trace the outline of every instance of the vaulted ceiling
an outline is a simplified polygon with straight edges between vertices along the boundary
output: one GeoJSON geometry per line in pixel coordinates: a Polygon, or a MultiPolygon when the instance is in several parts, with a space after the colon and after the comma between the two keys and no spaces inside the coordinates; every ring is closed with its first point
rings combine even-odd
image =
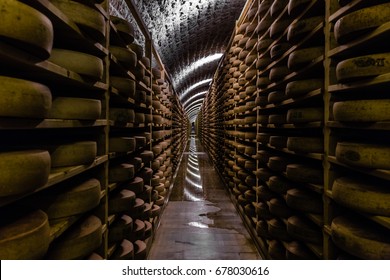
{"type": "MultiPolygon", "coordinates": [[[[167,70],[171,75],[174,87],[186,109],[195,118],[197,113],[197,104],[201,104],[201,100],[207,90],[212,77],[229,40],[235,24],[246,1],[242,0],[133,0],[152,36],[155,45],[167,70]]],[[[115,14],[131,20],[131,16],[125,7],[124,0],[117,0],[111,7],[115,14]]],[[[142,36],[138,35],[138,41],[142,41],[142,36]]]]}

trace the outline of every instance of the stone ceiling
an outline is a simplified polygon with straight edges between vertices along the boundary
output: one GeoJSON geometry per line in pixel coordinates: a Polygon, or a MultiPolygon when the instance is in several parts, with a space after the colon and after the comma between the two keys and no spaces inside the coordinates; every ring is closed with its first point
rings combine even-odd
{"type": "MultiPolygon", "coordinates": [[[[191,86],[203,80],[212,78],[222,53],[224,52],[235,24],[245,4],[246,0],[133,0],[139,10],[148,29],[152,36],[155,45],[167,70],[171,75],[175,89],[183,103],[192,96],[204,90],[204,86],[200,88],[196,88],[191,91],[186,90],[191,86]],[[184,97],[183,92],[188,92],[184,97]]],[[[114,10],[122,16],[129,19],[129,15],[123,7],[124,0],[118,0],[113,5],[114,10]]],[[[204,96],[200,95],[186,103],[186,108],[191,107],[191,103],[204,96]]],[[[142,42],[142,37],[137,39],[142,42]]]]}

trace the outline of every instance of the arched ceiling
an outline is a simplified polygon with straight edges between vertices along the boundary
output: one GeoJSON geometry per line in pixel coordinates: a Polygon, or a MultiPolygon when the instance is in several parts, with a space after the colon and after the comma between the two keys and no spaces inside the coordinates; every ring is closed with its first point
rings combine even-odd
{"type": "MultiPolygon", "coordinates": [[[[167,70],[171,75],[173,84],[182,102],[189,108],[193,102],[204,97],[200,92],[208,90],[208,84],[202,84],[201,86],[190,88],[194,85],[202,81],[211,79],[216,69],[220,58],[226,47],[235,24],[245,4],[246,0],[133,0],[152,36],[155,45],[167,70]]],[[[113,7],[116,12],[121,12],[121,6],[125,0],[117,0],[113,7]]]]}

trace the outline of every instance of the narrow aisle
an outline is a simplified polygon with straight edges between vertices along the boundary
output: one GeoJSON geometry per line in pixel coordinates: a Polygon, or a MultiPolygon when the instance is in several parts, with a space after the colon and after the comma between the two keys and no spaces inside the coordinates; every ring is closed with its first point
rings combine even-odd
{"type": "Polygon", "coordinates": [[[159,260],[164,259],[223,259],[256,259],[260,258],[250,236],[231,202],[217,173],[200,143],[195,136],[191,136],[189,146],[183,156],[168,204],[164,211],[163,216],[149,255],[149,259],[159,260]]]}

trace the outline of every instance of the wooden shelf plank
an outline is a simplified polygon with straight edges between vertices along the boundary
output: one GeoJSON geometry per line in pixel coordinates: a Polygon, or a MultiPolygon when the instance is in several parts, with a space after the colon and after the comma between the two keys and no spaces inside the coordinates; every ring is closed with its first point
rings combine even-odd
{"type": "Polygon", "coordinates": [[[83,215],[75,215],[77,216],[72,216],[64,218],[56,219],[49,220],[50,228],[50,236],[51,242],[55,239],[57,238],[63,233],[77,221],[83,215]]]}
{"type": "Polygon", "coordinates": [[[367,123],[357,122],[353,123],[353,122],[344,123],[336,121],[327,121],[326,125],[331,128],[351,129],[366,130],[390,130],[390,122],[375,122],[367,123]]]}
{"type": "Polygon", "coordinates": [[[340,84],[330,85],[329,88],[329,92],[333,93],[334,92],[346,92],[356,90],[366,90],[370,88],[374,88],[379,86],[381,87],[385,87],[390,85],[390,73],[386,74],[385,74],[374,77],[370,79],[358,80],[350,83],[344,84],[340,84]]]}
{"type": "Polygon", "coordinates": [[[0,118],[0,129],[7,130],[35,129],[40,129],[63,128],[84,128],[93,127],[106,126],[108,122],[104,119],[93,121],[73,120],[51,119],[36,120],[30,119],[3,118],[0,118]]]}

